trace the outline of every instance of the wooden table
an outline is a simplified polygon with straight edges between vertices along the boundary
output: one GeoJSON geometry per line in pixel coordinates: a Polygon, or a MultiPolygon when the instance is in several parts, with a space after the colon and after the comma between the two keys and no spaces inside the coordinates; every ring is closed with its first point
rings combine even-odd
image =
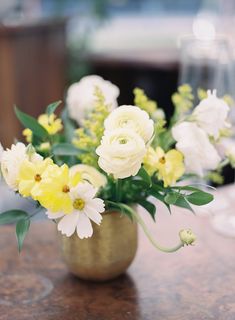
{"type": "MultiPolygon", "coordinates": [[[[33,225],[27,238],[23,252],[19,257],[17,253],[13,226],[1,227],[0,242],[0,273],[0,320],[27,320],[35,319],[50,320],[141,320],[235,320],[235,259],[234,255],[235,239],[225,238],[215,233],[211,226],[208,217],[197,217],[188,212],[176,210],[171,217],[160,207],[157,219],[157,224],[153,225],[147,217],[146,220],[158,240],[165,244],[175,244],[177,240],[177,232],[182,227],[191,227],[197,235],[198,239],[197,244],[193,247],[186,247],[174,254],[166,254],[156,251],[140,231],[138,255],[126,274],[113,281],[99,284],[81,281],[68,274],[66,268],[61,260],[53,223],[46,221],[37,222],[33,225]]],[[[222,194],[227,196],[231,192],[231,188],[222,189],[222,194]]],[[[232,197],[230,199],[232,207],[232,197]]]]}

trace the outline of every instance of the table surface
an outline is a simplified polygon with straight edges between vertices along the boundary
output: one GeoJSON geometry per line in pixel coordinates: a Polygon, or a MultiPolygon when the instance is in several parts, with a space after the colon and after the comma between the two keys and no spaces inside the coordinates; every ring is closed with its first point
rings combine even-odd
{"type": "MultiPolygon", "coordinates": [[[[31,319],[56,320],[141,320],[230,320],[235,320],[235,259],[234,255],[235,239],[222,237],[213,230],[209,218],[201,213],[197,216],[185,211],[176,209],[171,216],[159,206],[156,224],[152,224],[146,213],[141,212],[157,240],[163,244],[170,244],[174,245],[177,241],[178,230],[182,227],[191,227],[197,235],[198,239],[197,244],[192,247],[186,247],[173,254],[166,254],[156,251],[151,245],[140,230],[139,235],[139,248],[136,258],[126,274],[112,281],[104,283],[94,283],[82,281],[70,275],[62,261],[60,255],[54,225],[48,221],[40,221],[33,224],[24,246],[23,252],[19,255],[16,249],[14,230],[12,226],[1,227],[0,242],[0,320],[27,320],[31,319]]],[[[233,202],[232,186],[218,191],[219,195],[228,199],[231,209],[233,202]]]]}

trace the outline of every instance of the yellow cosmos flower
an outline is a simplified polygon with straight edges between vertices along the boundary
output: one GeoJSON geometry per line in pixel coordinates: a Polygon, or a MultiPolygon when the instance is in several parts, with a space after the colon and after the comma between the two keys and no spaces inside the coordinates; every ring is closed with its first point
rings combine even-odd
{"type": "Polygon", "coordinates": [[[73,202],[70,196],[70,189],[76,186],[80,182],[82,181],[81,174],[77,173],[73,175],[71,174],[67,165],[60,166],[54,165],[49,167],[42,173],[42,180],[40,184],[38,184],[34,191],[33,195],[35,199],[39,201],[44,207],[52,212],[56,212],[71,213],[73,210],[73,202]]]}
{"type": "Polygon", "coordinates": [[[164,187],[166,187],[170,185],[175,184],[178,179],[184,174],[185,170],[182,153],[174,149],[170,150],[166,153],[165,153],[163,149],[157,146],[156,151],[156,155],[158,160],[157,167],[156,165],[157,170],[158,178],[164,181],[164,187]]]}
{"type": "Polygon", "coordinates": [[[63,128],[61,119],[56,119],[56,115],[54,114],[49,115],[45,114],[43,114],[38,117],[38,122],[47,130],[50,135],[53,135],[59,132],[63,128]]]}
{"type": "Polygon", "coordinates": [[[151,177],[157,170],[158,160],[157,154],[156,156],[156,151],[151,147],[150,146],[147,150],[146,154],[143,160],[143,162],[145,169],[151,177]]]}
{"type": "Polygon", "coordinates": [[[166,187],[175,183],[183,174],[185,170],[182,153],[174,149],[170,150],[166,154],[162,148],[157,147],[155,151],[152,147],[149,147],[143,161],[145,168],[149,175],[153,175],[156,171],[159,179],[164,181],[164,186],[166,187]]]}
{"type": "Polygon", "coordinates": [[[41,183],[42,179],[42,175],[43,173],[48,167],[49,166],[53,164],[53,162],[51,159],[47,158],[47,159],[39,161],[33,162],[26,160],[21,164],[18,177],[18,185],[19,193],[25,197],[27,197],[31,195],[33,196],[33,191],[36,186],[41,183]]]}

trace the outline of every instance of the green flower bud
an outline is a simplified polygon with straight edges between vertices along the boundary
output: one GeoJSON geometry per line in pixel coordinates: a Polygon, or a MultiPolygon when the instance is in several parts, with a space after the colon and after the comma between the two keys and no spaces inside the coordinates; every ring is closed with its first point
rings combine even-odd
{"type": "Polygon", "coordinates": [[[184,245],[191,245],[196,241],[196,237],[194,233],[193,233],[191,229],[184,229],[179,232],[179,236],[181,241],[184,245]]]}

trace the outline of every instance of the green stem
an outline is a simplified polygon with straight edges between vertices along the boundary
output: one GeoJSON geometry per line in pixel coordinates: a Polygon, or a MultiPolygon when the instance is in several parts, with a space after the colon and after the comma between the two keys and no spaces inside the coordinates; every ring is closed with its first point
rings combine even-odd
{"type": "Polygon", "coordinates": [[[178,250],[184,246],[184,245],[180,240],[180,243],[174,247],[170,248],[163,247],[158,244],[153,238],[149,232],[148,228],[147,227],[142,219],[138,213],[133,210],[132,209],[132,213],[136,220],[141,226],[145,234],[150,241],[153,245],[155,247],[159,250],[164,252],[171,253],[172,253],[178,250]]]}
{"type": "Polygon", "coordinates": [[[43,209],[41,206],[39,207],[30,215],[29,214],[29,218],[31,218],[43,210],[43,209]]]}
{"type": "Polygon", "coordinates": [[[121,187],[122,189],[122,181],[121,179],[117,179],[116,182],[116,200],[117,202],[121,202],[122,198],[122,192],[121,187]]]}

